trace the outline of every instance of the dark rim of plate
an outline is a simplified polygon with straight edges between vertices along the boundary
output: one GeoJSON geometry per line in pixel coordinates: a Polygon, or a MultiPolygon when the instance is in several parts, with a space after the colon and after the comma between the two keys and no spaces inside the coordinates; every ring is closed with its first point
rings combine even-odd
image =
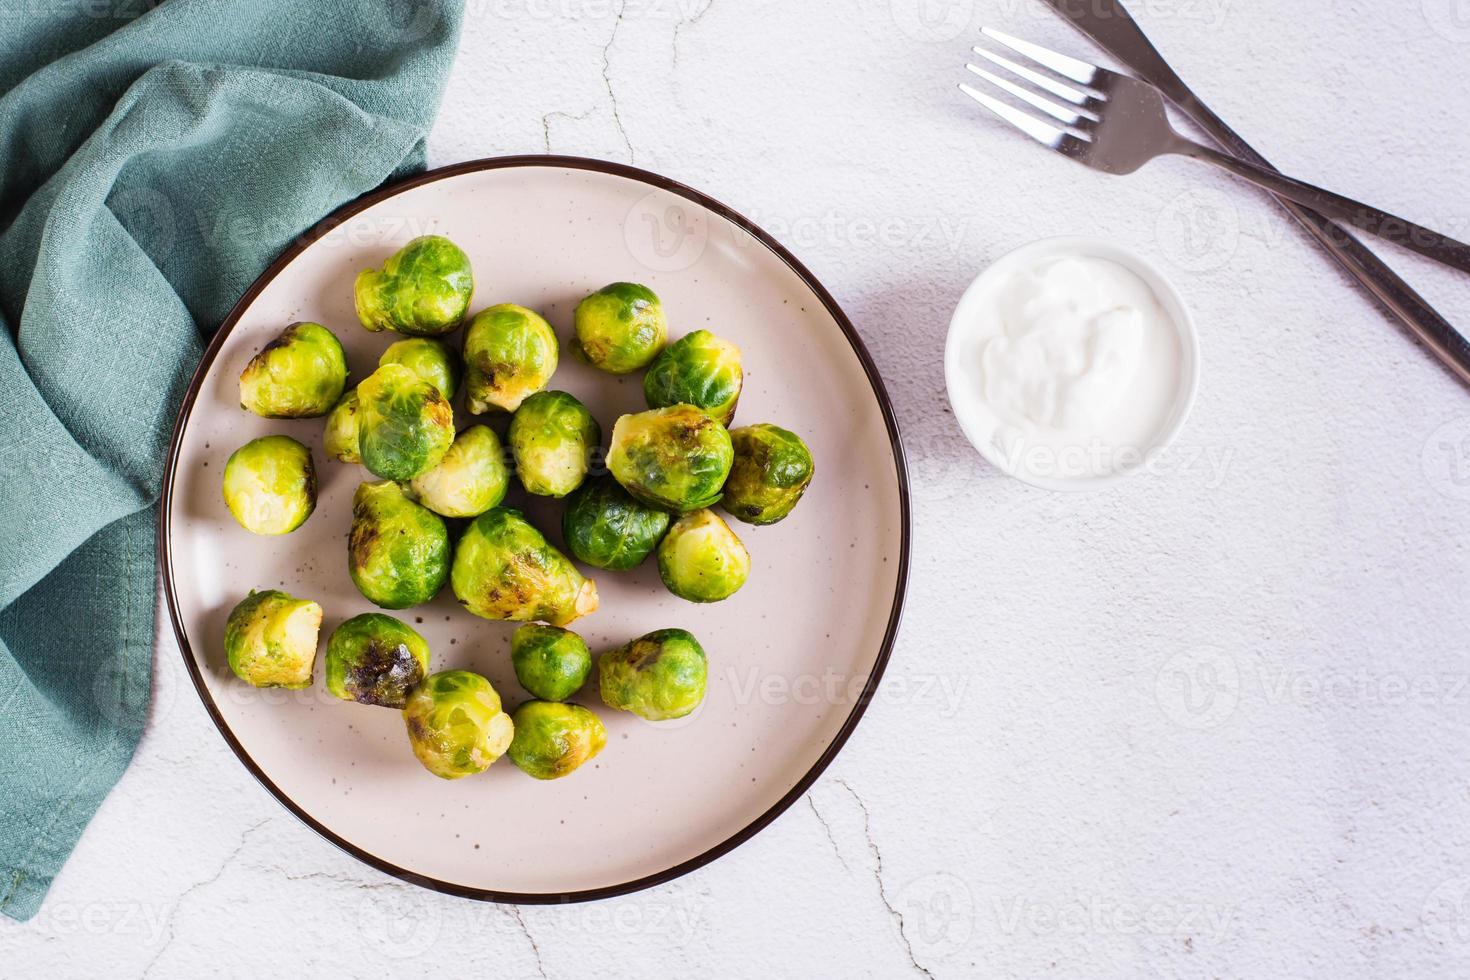
{"type": "Polygon", "coordinates": [[[172,434],[160,504],[159,559],[168,611],[181,654],[200,699],[219,732],[246,769],[292,814],[327,840],[360,861],[396,878],[434,891],[479,900],[518,904],[563,904],[621,896],[668,882],[712,862],[752,838],[806,793],[847,742],[877,690],[895,644],[903,608],[909,570],[911,527],[909,480],[899,429],[889,396],[870,355],[849,319],[826,289],[793,254],[748,219],[718,201],[679,182],[631,166],[594,159],[552,155],[517,155],[468,161],[433,170],[373,191],[346,205],[298,237],[247,290],[215,332],[189,384],[172,434]],[[204,380],[225,340],[260,293],[306,248],[360,212],[413,188],[470,173],[519,167],[536,167],[590,171],[624,178],[678,195],[731,222],[779,257],[813,292],[842,331],[862,365],[883,416],[894,459],[900,502],[900,549],[894,597],[880,650],[864,687],[835,738],[803,777],[764,813],[724,841],[667,869],[616,885],[571,892],[525,893],[470,887],[418,874],[366,852],[316,820],[277,786],[254,761],[226,723],[206,685],[183,628],[170,557],[172,498],[183,435],[204,380]]]}

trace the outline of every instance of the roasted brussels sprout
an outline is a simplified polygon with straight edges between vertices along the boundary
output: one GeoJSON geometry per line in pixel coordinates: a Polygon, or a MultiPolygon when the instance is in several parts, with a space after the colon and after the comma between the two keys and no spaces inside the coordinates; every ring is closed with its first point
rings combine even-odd
{"type": "Polygon", "coordinates": [[[813,478],[814,462],[808,447],[796,434],[774,425],[762,423],[732,430],[731,434],[735,457],[720,506],[736,518],[749,524],[768,525],[780,521],[796,506],[813,478]]]}
{"type": "Polygon", "coordinates": [[[354,388],[344,394],[327,417],[323,440],[324,451],[330,456],[344,463],[361,463],[359,445],[359,416],[360,404],[357,392],[354,388]]]}
{"type": "Polygon", "coordinates": [[[520,482],[529,494],[562,498],[582,483],[588,471],[592,454],[601,442],[601,428],[580,400],[563,391],[542,391],[529,396],[516,410],[508,431],[508,438],[520,482]]]}
{"type": "Polygon", "coordinates": [[[395,482],[361,483],[353,497],[353,519],[348,541],[349,574],[356,586],[367,599],[382,608],[401,609],[426,602],[438,592],[448,575],[451,548],[443,519],[410,499],[395,482]]]}
{"type": "Polygon", "coordinates": [[[406,704],[410,692],[429,672],[430,652],[425,639],[409,626],[390,616],[370,612],[349,619],[333,631],[328,641],[325,667],[326,685],[330,693],[339,698],[360,703],[402,709],[406,704]]]}
{"type": "Polygon", "coordinates": [[[501,503],[509,486],[510,472],[499,437],[487,426],[477,424],[460,433],[438,465],[413,479],[409,485],[423,505],[445,517],[467,518],[474,517],[501,503]]]}
{"type": "Polygon", "coordinates": [[[579,705],[555,703],[546,701],[530,701],[518,707],[514,714],[514,736],[507,750],[512,763],[529,775],[545,781],[568,775],[598,754],[606,744],[606,728],[593,712],[579,705]]]}
{"type": "Polygon", "coordinates": [[[574,353],[591,365],[613,374],[627,374],[647,366],[664,346],[667,336],[667,322],[658,296],[646,287],[636,283],[612,283],[589,295],[578,304],[574,316],[575,336],[571,346],[574,353]]]}
{"type": "Polygon", "coordinates": [[[246,410],[266,418],[303,418],[324,416],[331,410],[343,393],[348,373],[344,352],[338,340],[327,328],[313,322],[298,322],[288,327],[253,357],[240,376],[240,405],[246,410]]]}
{"type": "Polygon", "coordinates": [[[500,696],[486,678],[465,670],[450,670],[431,675],[413,690],[403,711],[406,728],[415,755],[430,772],[445,779],[455,779],[482,772],[504,754],[512,741],[514,730],[512,718],[502,708],[500,696]]]}
{"type": "Polygon", "coordinates": [[[469,258],[453,242],[441,236],[424,236],[411,241],[387,260],[381,270],[364,270],[357,277],[354,290],[357,314],[363,326],[373,332],[388,330],[415,336],[436,336],[450,332],[460,325],[470,304],[474,283],[469,258]]]}
{"type": "Polygon", "coordinates": [[[460,539],[454,557],[451,580],[455,596],[471,612],[485,619],[519,621],[542,620],[561,627],[598,608],[596,584],[584,578],[570,561],[546,541],[545,537],[517,511],[498,506],[477,517],[460,539]]]}
{"type": "Polygon", "coordinates": [[[391,344],[380,358],[379,365],[399,364],[407,368],[423,380],[433,384],[447,400],[452,399],[458,389],[461,375],[461,361],[457,351],[441,340],[425,337],[410,337],[391,344]]]}
{"type": "Polygon", "coordinates": [[[710,506],[719,500],[733,457],[730,435],[724,426],[696,406],[678,405],[620,417],[615,425],[607,463],[614,478],[637,499],[649,505],[681,514],[710,506]]]}
{"type": "Polygon", "coordinates": [[[750,558],[747,550],[725,521],[712,510],[704,509],[683,516],[674,522],[658,547],[658,566],[663,583],[674,595],[692,602],[715,602],[730,597],[746,583],[750,568],[750,558]]]}
{"type": "Polygon", "coordinates": [[[588,646],[576,633],[562,628],[537,624],[529,624],[518,628],[512,636],[511,647],[512,664],[521,686],[534,696],[545,701],[565,701],[581,688],[591,671],[592,659],[588,646]]]}
{"type": "Polygon", "coordinates": [[[679,404],[694,404],[728,427],[733,417],[743,384],[742,354],[735,345],[718,337],[706,330],[698,330],[671,344],[657,357],[644,378],[645,399],[651,409],[679,404]]]}
{"type": "Polygon", "coordinates": [[[635,499],[611,477],[601,477],[586,482],[568,498],[562,521],[563,534],[569,550],[579,560],[596,567],[618,571],[630,570],[641,564],[654,549],[667,529],[671,519],[667,512],[646,506],[635,499]]]}
{"type": "Polygon", "coordinates": [[[695,638],[685,630],[672,628],[654,631],[600,657],[598,665],[602,700],[610,707],[629,711],[645,719],[654,721],[680,718],[695,710],[705,696],[708,666],[705,653],[695,638]]]}
{"type": "Polygon", "coordinates": [[[323,609],[315,601],[292,598],[284,591],[253,591],[232,610],[226,622],[224,645],[229,666],[239,678],[257,687],[305,688],[311,686],[323,609]]]}
{"type": "Polygon", "coordinates": [[[241,526],[254,533],[264,535],[281,535],[291,532],[304,523],[314,510],[317,494],[317,479],[311,454],[306,447],[294,439],[280,434],[255,439],[236,450],[228,459],[223,473],[223,495],[230,512],[241,526]]]}
{"type": "Polygon", "coordinates": [[[455,434],[452,408],[437,387],[421,378],[403,365],[391,364],[380,367],[359,385],[359,447],[362,463],[370,472],[384,479],[406,481],[436,466],[452,444],[455,434]]]}
{"type": "Polygon", "coordinates": [[[512,304],[500,304],[477,314],[467,327],[464,346],[466,406],[471,414],[483,414],[493,409],[512,412],[531,394],[545,387],[559,364],[558,343],[553,329],[540,315],[529,309],[512,304]]]}

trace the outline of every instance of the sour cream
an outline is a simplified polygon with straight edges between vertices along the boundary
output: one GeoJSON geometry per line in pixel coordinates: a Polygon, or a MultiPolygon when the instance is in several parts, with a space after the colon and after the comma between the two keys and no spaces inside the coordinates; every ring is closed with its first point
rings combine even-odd
{"type": "Polygon", "coordinates": [[[1193,330],[1182,302],[1159,274],[1144,263],[1108,245],[1072,239],[1038,242],[1001,259],[976,280],[955,311],[946,358],[950,399],[962,427],[981,452],[1004,471],[1038,485],[1067,489],[1090,486],[1130,473],[1153,460],[1179,429],[1193,396],[1197,375],[1197,350],[1193,330]]]}

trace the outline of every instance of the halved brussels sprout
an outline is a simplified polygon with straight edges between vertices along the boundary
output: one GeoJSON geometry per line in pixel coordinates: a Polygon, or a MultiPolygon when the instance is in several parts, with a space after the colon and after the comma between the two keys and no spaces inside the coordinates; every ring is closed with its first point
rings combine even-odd
{"type": "Polygon", "coordinates": [[[648,505],[681,514],[710,506],[719,500],[734,457],[729,434],[723,425],[694,405],[678,405],[620,417],[615,425],[607,463],[614,478],[636,498],[648,505]]]}
{"type": "Polygon", "coordinates": [[[413,690],[403,711],[406,728],[415,755],[428,771],[444,779],[456,779],[482,772],[505,753],[514,735],[513,718],[502,709],[500,696],[486,678],[465,670],[450,670],[431,675],[413,690]]]}
{"type": "Polygon", "coordinates": [[[436,336],[453,331],[463,320],[471,300],[474,284],[469,258],[453,242],[441,236],[422,236],[411,241],[387,260],[381,270],[367,269],[358,274],[354,291],[357,314],[363,326],[373,332],[388,330],[415,336],[436,336]]]}
{"type": "Polygon", "coordinates": [[[461,375],[461,361],[458,352],[441,340],[425,337],[410,337],[392,344],[383,352],[378,365],[399,364],[407,368],[423,380],[433,384],[447,400],[451,400],[458,389],[461,375]]]}
{"type": "Polygon", "coordinates": [[[583,577],[569,560],[546,541],[545,537],[516,510],[498,507],[479,516],[461,536],[454,556],[451,581],[456,598],[473,614],[490,620],[545,621],[561,627],[597,609],[598,599],[595,583],[583,577]]]}
{"type": "Polygon", "coordinates": [[[453,442],[455,434],[452,408],[439,389],[402,365],[389,364],[379,368],[359,385],[359,448],[363,465],[372,473],[384,479],[406,481],[434,467],[444,456],[453,442]]]}
{"type": "Polygon", "coordinates": [[[310,451],[295,439],[282,435],[273,435],[254,440],[237,449],[228,459],[223,474],[223,497],[231,513],[240,525],[253,533],[272,536],[289,533],[304,523],[314,510],[317,494],[317,479],[310,451]]]}
{"type": "Polygon", "coordinates": [[[487,426],[475,425],[460,433],[438,465],[413,479],[410,486],[423,505],[445,517],[467,518],[474,517],[500,504],[506,494],[511,474],[499,437],[487,426]]]}
{"type": "Polygon", "coordinates": [[[353,497],[353,520],[348,540],[349,573],[355,585],[368,600],[383,608],[401,609],[427,602],[439,591],[448,575],[451,548],[443,519],[410,499],[395,482],[361,483],[353,497]]]}
{"type": "Polygon", "coordinates": [[[359,418],[360,404],[356,388],[344,393],[327,418],[323,440],[324,452],[344,463],[361,463],[359,444],[359,418]]]}
{"type": "Polygon", "coordinates": [[[604,569],[623,571],[637,567],[651,554],[668,527],[671,519],[668,512],[646,506],[635,499],[611,477],[601,477],[586,482],[569,497],[563,516],[562,529],[568,549],[580,561],[604,569]]]}
{"type": "Polygon", "coordinates": [[[737,347],[706,330],[698,330],[671,344],[655,360],[644,379],[645,400],[651,409],[679,404],[694,404],[727,426],[733,417],[743,384],[742,355],[737,347]]]}
{"type": "Polygon", "coordinates": [[[707,682],[707,658],[701,646],[691,634],[682,629],[672,628],[654,631],[599,657],[599,679],[602,699],[610,707],[631,712],[645,719],[654,721],[680,718],[694,711],[704,698],[707,682]]]}
{"type": "Polygon", "coordinates": [[[762,423],[732,430],[731,434],[735,457],[721,503],[722,508],[741,521],[757,525],[769,525],[782,520],[796,506],[812,480],[814,473],[814,461],[806,444],[794,433],[774,425],[762,423]]]}
{"type": "Polygon", "coordinates": [[[512,666],[522,687],[534,696],[545,701],[565,701],[581,688],[591,671],[592,659],[588,646],[576,633],[562,628],[537,624],[529,624],[518,628],[512,636],[511,647],[512,666]]]}
{"type": "Polygon", "coordinates": [[[384,614],[368,613],[348,619],[333,631],[328,641],[325,668],[326,686],[331,694],[345,700],[400,709],[406,705],[409,693],[429,673],[430,649],[423,637],[405,623],[384,614]]]}
{"type": "Polygon", "coordinates": [[[283,591],[253,591],[232,610],[226,622],[224,645],[229,666],[239,678],[257,687],[307,688],[311,685],[323,609],[315,601],[294,598],[283,591]]]}
{"type": "Polygon", "coordinates": [[[582,483],[588,471],[592,454],[601,442],[601,428],[580,400],[563,391],[542,391],[529,396],[515,412],[508,430],[508,438],[521,484],[530,494],[562,498],[582,483]]]}
{"type": "Polygon", "coordinates": [[[554,331],[544,318],[530,309],[512,304],[499,304],[477,314],[467,327],[464,347],[466,406],[471,414],[483,414],[493,409],[512,412],[531,394],[545,387],[555,371],[559,362],[558,344],[554,331]]]}
{"type": "Polygon", "coordinates": [[[582,706],[541,701],[530,701],[519,706],[514,713],[514,736],[508,749],[508,754],[513,763],[529,775],[542,780],[556,779],[568,775],[598,754],[606,744],[606,728],[594,713],[582,706]]]}
{"type": "Polygon", "coordinates": [[[302,418],[323,416],[333,408],[345,388],[348,372],[344,353],[339,341],[327,328],[313,322],[298,322],[288,327],[253,357],[240,376],[240,405],[246,410],[266,418],[302,418]]]}
{"type": "Polygon", "coordinates": [[[574,314],[575,336],[570,348],[584,361],[602,370],[615,374],[627,374],[647,366],[664,346],[667,336],[667,322],[659,299],[653,291],[639,284],[620,282],[610,284],[584,298],[577,307],[574,314]]]}
{"type": "Polygon", "coordinates": [[[746,583],[750,568],[749,552],[722,518],[713,511],[706,509],[686,514],[674,522],[658,547],[658,566],[663,583],[674,595],[692,602],[715,602],[730,597],[746,583]]]}

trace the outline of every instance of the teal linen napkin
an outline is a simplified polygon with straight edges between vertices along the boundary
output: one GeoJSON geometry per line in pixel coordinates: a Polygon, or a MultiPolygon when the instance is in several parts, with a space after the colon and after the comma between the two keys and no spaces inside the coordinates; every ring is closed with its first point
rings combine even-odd
{"type": "Polygon", "coordinates": [[[0,441],[0,911],[22,921],[35,914],[54,876],[133,753],[147,710],[154,625],[156,504],[169,431],[206,336],[263,269],[297,234],[340,205],[392,178],[423,167],[425,137],[457,44],[463,0],[94,0],[48,3],[0,0],[0,441]]]}

